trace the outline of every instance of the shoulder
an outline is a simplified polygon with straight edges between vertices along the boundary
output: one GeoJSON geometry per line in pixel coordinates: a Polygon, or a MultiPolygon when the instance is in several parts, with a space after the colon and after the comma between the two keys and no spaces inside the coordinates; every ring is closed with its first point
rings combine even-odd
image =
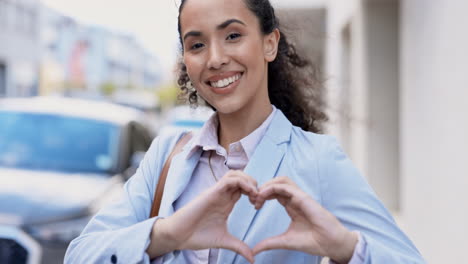
{"type": "Polygon", "coordinates": [[[307,193],[320,203],[322,203],[322,197],[323,193],[321,187],[326,176],[331,155],[336,144],[336,140],[333,136],[318,134],[302,130],[300,127],[292,126],[289,140],[287,144],[287,149],[283,160],[282,169],[279,174],[287,175],[307,193]]]}
{"type": "Polygon", "coordinates": [[[164,133],[160,134],[152,141],[151,145],[146,154],[144,160],[148,164],[156,165],[161,164],[165,161],[177,142],[184,134],[189,131],[175,131],[177,132],[164,133]]]}
{"type": "Polygon", "coordinates": [[[318,134],[302,130],[301,128],[293,127],[288,153],[295,165],[295,169],[302,168],[306,171],[312,172],[319,180],[321,182],[340,180],[347,175],[358,173],[351,161],[345,153],[335,137],[330,135],[318,134]]]}
{"type": "Polygon", "coordinates": [[[172,149],[173,147],[182,136],[191,131],[175,131],[173,132],[169,132],[163,133],[159,135],[154,140],[153,144],[158,144],[158,147],[164,150],[172,149]]]}
{"type": "Polygon", "coordinates": [[[293,126],[291,134],[290,144],[290,148],[297,153],[301,153],[303,157],[313,158],[319,160],[326,158],[332,158],[333,156],[343,154],[343,152],[337,140],[334,136],[322,134],[312,133],[314,132],[305,131],[298,127],[293,126]]]}
{"type": "Polygon", "coordinates": [[[292,154],[298,160],[302,160],[306,167],[313,164],[316,166],[318,175],[322,181],[342,180],[352,175],[353,177],[360,174],[335,137],[330,135],[317,134],[303,130],[297,127],[293,127],[290,146],[292,154]]]}

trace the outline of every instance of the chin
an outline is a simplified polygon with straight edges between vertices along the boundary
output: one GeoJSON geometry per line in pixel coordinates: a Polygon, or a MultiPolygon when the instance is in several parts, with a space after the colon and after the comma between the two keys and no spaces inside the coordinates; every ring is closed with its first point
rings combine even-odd
{"type": "Polygon", "coordinates": [[[231,103],[224,104],[220,102],[219,102],[215,104],[210,104],[215,108],[218,113],[225,114],[230,114],[234,113],[238,111],[242,108],[241,106],[237,104],[231,103]]]}

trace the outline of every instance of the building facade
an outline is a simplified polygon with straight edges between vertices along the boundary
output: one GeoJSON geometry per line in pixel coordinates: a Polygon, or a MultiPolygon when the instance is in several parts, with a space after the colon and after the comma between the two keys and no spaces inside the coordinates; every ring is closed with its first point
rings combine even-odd
{"type": "Polygon", "coordinates": [[[108,91],[110,86],[114,90],[136,87],[142,89],[154,89],[160,79],[160,66],[155,56],[151,54],[130,34],[113,31],[102,27],[91,25],[86,25],[45,6],[38,0],[0,0],[0,97],[12,97],[54,94],[67,92],[71,90],[97,94],[108,91]]]}
{"type": "Polygon", "coordinates": [[[468,216],[468,193],[465,189],[468,184],[468,165],[466,151],[468,147],[468,89],[466,89],[468,61],[468,35],[462,26],[468,22],[468,2],[460,0],[442,1],[432,0],[331,0],[327,2],[328,18],[328,39],[326,47],[326,74],[328,78],[328,96],[330,121],[329,132],[337,136],[355,163],[364,174],[379,196],[392,211],[400,224],[430,263],[455,263],[465,258],[468,216]]]}
{"type": "Polygon", "coordinates": [[[40,3],[36,0],[0,0],[0,97],[9,96],[30,96],[38,93],[38,79],[40,52],[40,28],[39,24],[40,16],[40,3]]]}
{"type": "Polygon", "coordinates": [[[110,93],[116,90],[134,88],[153,88],[158,84],[160,68],[157,59],[138,43],[134,37],[127,33],[123,33],[94,25],[86,25],[44,6],[42,20],[43,29],[42,40],[43,54],[41,68],[41,94],[45,94],[69,92],[82,92],[98,94],[103,93],[110,93]]]}

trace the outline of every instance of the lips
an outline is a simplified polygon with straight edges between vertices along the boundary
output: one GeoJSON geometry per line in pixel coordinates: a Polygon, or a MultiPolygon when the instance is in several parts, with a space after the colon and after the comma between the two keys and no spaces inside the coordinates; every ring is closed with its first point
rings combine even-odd
{"type": "Polygon", "coordinates": [[[235,82],[241,78],[243,73],[241,72],[227,72],[225,73],[216,75],[209,78],[206,82],[206,84],[214,88],[224,88],[235,82]]]}
{"type": "Polygon", "coordinates": [[[240,81],[243,75],[243,72],[229,72],[231,73],[226,73],[214,76],[207,81],[206,83],[211,89],[214,93],[222,95],[230,93],[236,88],[240,81]]]}
{"type": "Polygon", "coordinates": [[[213,81],[209,82],[212,87],[218,88],[222,88],[227,86],[241,78],[241,74],[240,73],[233,76],[216,81],[213,81]]]}

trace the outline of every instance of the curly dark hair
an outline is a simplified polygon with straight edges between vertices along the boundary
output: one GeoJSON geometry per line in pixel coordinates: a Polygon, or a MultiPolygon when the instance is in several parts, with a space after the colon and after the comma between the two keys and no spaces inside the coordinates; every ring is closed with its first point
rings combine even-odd
{"type": "MultiPolygon", "coordinates": [[[[282,111],[293,125],[300,127],[304,130],[319,133],[323,131],[323,123],[328,120],[324,112],[325,106],[325,102],[323,98],[323,87],[322,83],[319,79],[319,73],[316,67],[312,64],[310,60],[303,58],[298,54],[294,45],[288,42],[286,35],[280,30],[280,38],[278,46],[278,51],[275,60],[268,64],[268,88],[269,98],[272,104],[282,111]]],[[[258,18],[262,33],[266,35],[273,32],[276,28],[280,29],[279,20],[276,16],[274,9],[268,0],[243,0],[248,8],[258,18]]],[[[198,96],[195,89],[191,85],[186,67],[181,60],[178,69],[178,78],[177,82],[181,90],[180,97],[187,99],[192,106],[198,105],[198,96]]],[[[179,37],[183,52],[183,47],[181,35],[180,19],[180,15],[184,5],[187,0],[182,0],[179,9],[178,27],[179,37]]]]}

